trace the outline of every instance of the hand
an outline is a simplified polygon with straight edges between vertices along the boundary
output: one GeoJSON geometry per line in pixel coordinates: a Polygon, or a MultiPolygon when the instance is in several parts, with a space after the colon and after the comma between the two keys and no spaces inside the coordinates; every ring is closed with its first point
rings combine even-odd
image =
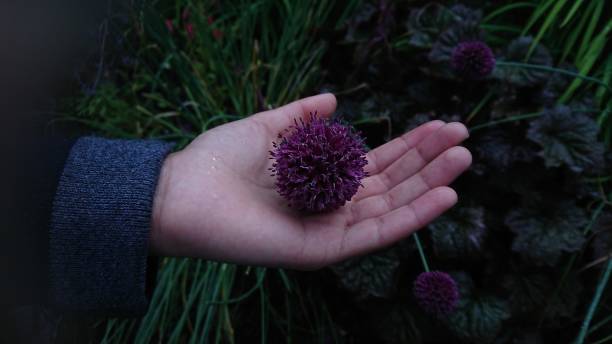
{"type": "Polygon", "coordinates": [[[388,246],[424,226],[456,203],[458,195],[447,185],[472,164],[468,149],[456,146],[469,135],[465,126],[459,123],[429,122],[369,152],[366,169],[370,176],[362,180],[364,187],[346,204],[334,212],[312,215],[302,214],[287,206],[287,202],[275,191],[275,182],[268,169],[272,163],[269,156],[273,140],[299,117],[306,119],[311,111],[327,116],[335,111],[337,99],[331,94],[324,94],[297,101],[276,109],[259,113],[245,119],[219,126],[201,135],[183,150],[172,154],[164,162],[154,203],[151,245],[153,254],[196,257],[245,264],[313,269],[388,246]]]}

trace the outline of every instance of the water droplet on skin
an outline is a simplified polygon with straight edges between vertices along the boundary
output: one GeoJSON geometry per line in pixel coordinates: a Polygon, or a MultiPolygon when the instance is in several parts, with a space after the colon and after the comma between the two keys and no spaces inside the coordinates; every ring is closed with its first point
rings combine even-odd
{"type": "MultiPolygon", "coordinates": [[[[211,165],[210,170],[216,170],[217,168],[218,167],[214,164],[219,160],[220,160],[219,156],[217,154],[213,154],[211,160],[212,158],[213,163],[211,165]]],[[[210,171],[207,173],[210,174],[210,171]]]]}

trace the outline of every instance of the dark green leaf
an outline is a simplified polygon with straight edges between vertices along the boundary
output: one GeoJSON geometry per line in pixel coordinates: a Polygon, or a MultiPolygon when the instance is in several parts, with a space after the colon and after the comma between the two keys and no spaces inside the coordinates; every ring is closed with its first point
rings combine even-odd
{"type": "MultiPolygon", "coordinates": [[[[537,45],[530,57],[525,61],[529,48],[533,41],[532,37],[520,37],[512,41],[508,46],[503,56],[499,59],[500,61],[519,62],[543,66],[552,66],[552,59],[547,49],[541,45],[537,45]]],[[[503,66],[495,68],[494,76],[502,80],[520,87],[531,86],[542,83],[550,77],[550,72],[518,66],[503,66]]]]}
{"type": "Polygon", "coordinates": [[[512,244],[512,249],[534,265],[541,265],[555,266],[563,252],[576,252],[581,248],[585,240],[583,236],[582,231],[588,220],[584,210],[577,207],[572,201],[563,201],[556,203],[548,203],[542,206],[548,209],[538,209],[533,207],[511,210],[504,222],[516,236],[512,244]]]}
{"type": "Polygon", "coordinates": [[[583,287],[579,277],[572,271],[565,279],[563,284],[557,294],[553,294],[557,287],[556,283],[554,288],[549,291],[550,298],[546,298],[547,305],[541,310],[545,310],[544,317],[549,326],[559,326],[562,318],[569,318],[575,315],[577,308],[580,304],[583,290],[583,287]]]}
{"type": "Polygon", "coordinates": [[[592,243],[593,249],[593,259],[600,259],[608,255],[612,254],[612,213],[607,213],[609,214],[602,215],[595,226],[594,230],[596,234],[594,238],[592,243]]]}
{"type": "Polygon", "coordinates": [[[481,32],[479,27],[470,22],[453,25],[442,33],[434,44],[432,49],[428,56],[430,61],[434,63],[445,63],[450,61],[454,48],[461,42],[466,41],[478,40],[481,39],[481,32]]]}
{"type": "Polygon", "coordinates": [[[488,295],[478,295],[476,291],[471,287],[473,283],[468,275],[464,273],[455,273],[453,276],[460,287],[460,300],[457,310],[445,320],[446,325],[453,334],[460,339],[467,342],[488,343],[494,340],[502,329],[503,321],[510,317],[509,307],[506,302],[496,296],[488,295]]]}
{"type": "Polygon", "coordinates": [[[384,344],[422,343],[421,332],[424,329],[420,329],[414,315],[410,313],[410,309],[404,304],[393,303],[393,306],[387,307],[379,311],[379,313],[375,320],[376,324],[376,329],[384,344]]]}
{"type": "Polygon", "coordinates": [[[393,251],[388,250],[383,252],[350,259],[332,267],[332,270],[339,276],[342,286],[355,294],[359,298],[365,298],[369,296],[380,297],[387,297],[393,289],[395,273],[399,265],[399,261],[396,255],[393,251]]]}
{"type": "Polygon", "coordinates": [[[477,144],[474,145],[474,151],[478,154],[479,160],[485,162],[491,167],[497,170],[505,170],[517,163],[522,162],[528,162],[533,161],[536,156],[536,150],[533,144],[523,139],[522,134],[524,132],[521,128],[520,132],[512,128],[505,130],[491,130],[478,139],[477,144]]]}
{"type": "Polygon", "coordinates": [[[580,172],[592,167],[597,167],[603,163],[603,156],[604,148],[602,143],[597,140],[598,127],[596,122],[583,112],[574,112],[567,106],[559,105],[553,108],[546,109],[541,117],[531,122],[527,137],[538,144],[543,149],[538,153],[544,160],[547,167],[557,167],[565,165],[575,172],[580,172]]]}
{"type": "Polygon", "coordinates": [[[503,285],[509,294],[509,301],[514,314],[519,314],[529,312],[536,310],[544,304],[547,297],[554,288],[554,284],[545,275],[532,273],[525,275],[519,273],[505,276],[503,280],[503,285]]]}
{"type": "MultiPolygon", "coordinates": [[[[551,74],[547,80],[545,86],[541,92],[541,96],[539,100],[546,106],[554,106],[561,94],[566,90],[573,78],[565,74],[560,73],[556,72],[551,74]]],[[[561,69],[576,73],[579,71],[572,65],[566,63],[558,67],[561,69]]]]}
{"type": "Polygon", "coordinates": [[[469,8],[461,4],[456,4],[451,7],[450,10],[454,17],[456,23],[462,23],[467,24],[471,26],[478,26],[482,19],[482,11],[469,8]]]}
{"type": "Polygon", "coordinates": [[[419,48],[429,48],[436,39],[440,32],[446,28],[451,23],[455,20],[451,11],[441,5],[432,3],[421,8],[412,10],[406,23],[406,27],[409,38],[409,43],[412,47],[419,48]]]}
{"type": "Polygon", "coordinates": [[[376,7],[366,2],[363,6],[360,6],[358,11],[351,17],[347,26],[347,30],[344,38],[346,42],[356,42],[361,41],[367,39],[370,30],[367,30],[367,24],[371,21],[374,16],[376,12],[376,7]]]}
{"type": "Polygon", "coordinates": [[[464,207],[455,209],[448,213],[440,217],[428,227],[430,231],[434,250],[436,254],[442,257],[452,259],[457,259],[473,257],[481,250],[484,239],[486,227],[484,223],[484,209],[481,207],[464,207]]]}

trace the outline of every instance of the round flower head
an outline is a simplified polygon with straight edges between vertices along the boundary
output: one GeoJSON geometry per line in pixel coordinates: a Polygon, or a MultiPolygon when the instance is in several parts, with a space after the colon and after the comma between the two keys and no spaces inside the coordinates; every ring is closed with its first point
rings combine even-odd
{"type": "Polygon", "coordinates": [[[451,64],[454,70],[463,77],[470,79],[480,79],[489,75],[495,67],[495,58],[492,51],[484,42],[478,41],[460,42],[452,51],[451,64]]]}
{"type": "Polygon", "coordinates": [[[450,275],[444,272],[435,271],[421,273],[414,282],[414,295],[419,305],[427,312],[433,315],[441,317],[449,314],[453,312],[459,300],[459,291],[456,283],[450,275]]]}
{"type": "Polygon", "coordinates": [[[298,209],[313,212],[319,212],[337,209],[351,199],[361,185],[361,181],[366,175],[364,167],[367,163],[365,156],[365,147],[362,138],[349,127],[338,122],[320,118],[315,114],[310,116],[310,120],[306,124],[302,119],[286,130],[288,135],[283,137],[279,134],[280,143],[273,143],[274,149],[271,153],[271,158],[275,160],[271,169],[272,175],[276,177],[276,186],[278,193],[288,201],[289,205],[298,209]]]}

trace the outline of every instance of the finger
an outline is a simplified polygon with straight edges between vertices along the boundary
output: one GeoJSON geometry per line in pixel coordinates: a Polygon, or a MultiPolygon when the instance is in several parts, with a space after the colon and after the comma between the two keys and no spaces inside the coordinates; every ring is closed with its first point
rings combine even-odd
{"type": "Polygon", "coordinates": [[[443,121],[435,120],[426,123],[416,128],[369,152],[367,155],[368,164],[365,169],[369,175],[374,175],[382,171],[406,152],[414,147],[422,140],[445,124],[443,121]]]}
{"type": "Polygon", "coordinates": [[[363,187],[359,189],[353,200],[357,201],[373,195],[381,193],[387,190],[380,177],[376,175],[382,171],[404,154],[415,147],[419,143],[428,136],[435,132],[446,123],[437,119],[426,123],[369,152],[366,157],[368,161],[365,170],[371,176],[366,178],[362,181],[363,187]]]}
{"type": "Polygon", "coordinates": [[[426,225],[451,207],[457,202],[457,196],[454,190],[448,187],[439,187],[425,193],[413,202],[381,216],[368,219],[355,224],[347,229],[339,249],[338,260],[342,260],[353,256],[359,255],[386,247],[399,240],[404,238],[420,228],[426,225]]]}
{"type": "Polygon", "coordinates": [[[382,215],[410,203],[430,190],[440,186],[448,185],[471,165],[472,158],[470,153],[465,147],[452,147],[437,157],[420,171],[391,189],[388,192],[366,198],[351,204],[352,220],[355,224],[365,219],[382,215]]]}
{"type": "Polygon", "coordinates": [[[330,93],[325,93],[305,98],[298,100],[278,108],[254,114],[251,118],[263,124],[275,135],[281,132],[290,126],[294,124],[294,120],[301,118],[308,121],[310,113],[316,113],[321,117],[328,117],[335,112],[337,103],[335,96],[330,93]]]}
{"type": "Polygon", "coordinates": [[[459,144],[469,136],[467,129],[462,123],[454,122],[442,126],[419,142],[416,146],[408,151],[384,170],[363,180],[364,189],[356,200],[386,192],[398,184],[416,173],[437,156],[449,148],[459,144]]]}

